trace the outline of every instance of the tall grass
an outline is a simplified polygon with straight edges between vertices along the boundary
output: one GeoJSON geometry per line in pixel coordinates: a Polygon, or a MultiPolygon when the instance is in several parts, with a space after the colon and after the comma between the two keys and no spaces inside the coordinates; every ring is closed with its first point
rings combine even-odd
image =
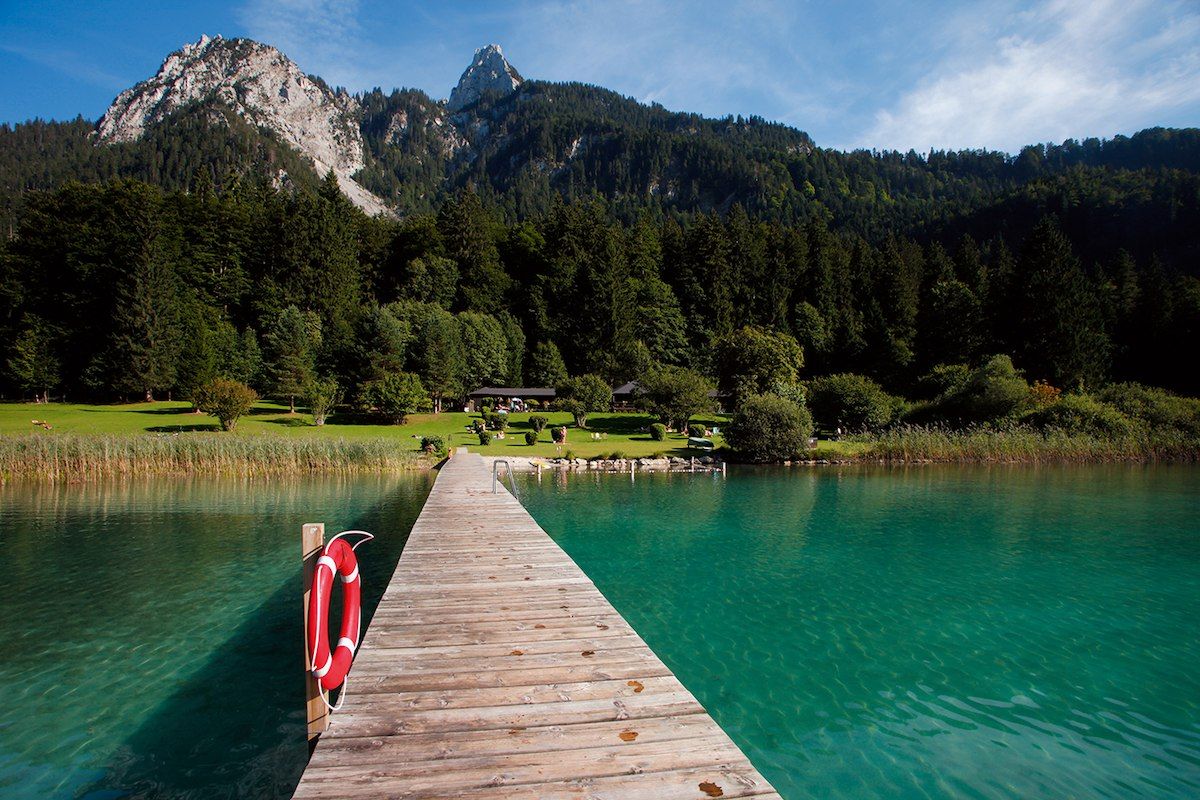
{"type": "Polygon", "coordinates": [[[902,426],[863,439],[867,447],[856,455],[860,458],[898,462],[938,461],[945,462],[1094,462],[1173,460],[1200,460],[1200,442],[1173,429],[1153,430],[1143,428],[1125,435],[1100,435],[1068,432],[1054,428],[1043,431],[1021,426],[1004,429],[975,428],[959,431],[937,427],[902,426]]]}
{"type": "Polygon", "coordinates": [[[322,472],[331,473],[372,472],[419,469],[429,464],[428,458],[393,441],[232,435],[227,433],[196,433],[181,436],[113,435],[19,435],[0,438],[0,482],[22,479],[76,482],[103,478],[154,475],[237,475],[252,476],[285,475],[322,472]]]}

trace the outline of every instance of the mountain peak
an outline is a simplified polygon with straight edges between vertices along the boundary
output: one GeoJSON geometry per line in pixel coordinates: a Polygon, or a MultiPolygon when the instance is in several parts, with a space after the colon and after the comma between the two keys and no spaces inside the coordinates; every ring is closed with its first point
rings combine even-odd
{"type": "Polygon", "coordinates": [[[489,44],[477,50],[471,63],[461,76],[458,83],[452,91],[447,106],[451,111],[457,111],[479,100],[484,92],[500,92],[506,94],[516,90],[523,81],[522,77],[507,60],[498,44],[489,44]]]}
{"type": "Polygon", "coordinates": [[[382,202],[353,181],[353,177],[364,165],[364,145],[358,123],[361,110],[356,100],[308,77],[298,66],[276,48],[248,39],[204,36],[167,56],[157,74],[120,93],[96,127],[99,143],[134,141],[143,137],[150,127],[191,104],[220,104],[256,126],[270,129],[281,141],[309,158],[319,176],[333,169],[348,197],[370,214],[384,210],[382,202]]]}

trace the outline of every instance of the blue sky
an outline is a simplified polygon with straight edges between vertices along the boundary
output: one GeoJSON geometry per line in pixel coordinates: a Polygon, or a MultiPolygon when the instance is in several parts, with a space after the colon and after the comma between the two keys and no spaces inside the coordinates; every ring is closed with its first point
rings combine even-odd
{"type": "Polygon", "coordinates": [[[0,0],[0,121],[100,116],[117,92],[153,74],[166,54],[203,34],[254,37],[281,48],[306,71],[353,90],[411,86],[445,98],[478,46],[496,41],[524,77],[596,83],[642,100],[712,116],[756,114],[807,130],[820,145],[844,148],[994,148],[1013,151],[1025,143],[1128,133],[1153,125],[1200,125],[1200,1],[1187,0],[988,0],[984,2],[780,2],[765,0],[684,3],[661,0],[509,0],[503,3],[358,0],[240,0],[232,2],[0,0]]]}

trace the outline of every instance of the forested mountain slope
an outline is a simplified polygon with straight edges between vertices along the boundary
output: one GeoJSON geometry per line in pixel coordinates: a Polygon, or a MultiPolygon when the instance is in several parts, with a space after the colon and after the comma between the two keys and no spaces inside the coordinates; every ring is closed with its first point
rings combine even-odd
{"type": "Polygon", "coordinates": [[[189,394],[205,376],[229,373],[278,394],[279,358],[301,343],[314,373],[335,377],[350,397],[365,404],[365,389],[400,368],[417,373],[430,392],[447,398],[482,383],[546,382],[562,372],[597,372],[616,384],[661,363],[715,371],[715,343],[747,325],[788,334],[803,347],[806,373],[862,372],[897,391],[917,393],[938,365],[977,364],[996,353],[1010,354],[1028,375],[1066,389],[1133,379],[1193,392],[1200,384],[1176,357],[1200,344],[1200,130],[1151,129],[1128,137],[1029,147],[1014,156],[994,152],[848,153],[819,147],[799,130],[753,118],[709,119],[643,104],[602,88],[523,79],[494,48],[483,48],[463,76],[454,108],[413,89],[350,95],[297,72],[279,51],[239,39],[201,41],[118,101],[113,112],[135,136],[101,136],[84,120],[0,126],[0,342],[0,392],[10,397],[38,389],[106,397],[170,391],[189,394]],[[366,214],[343,194],[350,179],[388,211],[366,214]],[[254,63],[252,91],[228,73],[254,63]],[[323,143],[315,149],[304,133],[312,120],[323,143]],[[293,87],[303,86],[308,105],[296,112],[293,87]],[[189,63],[208,65],[193,81],[189,63]]]}

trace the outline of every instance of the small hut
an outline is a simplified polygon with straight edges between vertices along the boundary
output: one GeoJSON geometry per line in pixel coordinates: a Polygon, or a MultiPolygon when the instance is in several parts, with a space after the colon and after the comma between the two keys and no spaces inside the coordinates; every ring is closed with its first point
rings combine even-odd
{"type": "Polygon", "coordinates": [[[470,412],[476,411],[484,405],[486,400],[492,400],[492,406],[505,407],[515,411],[524,411],[530,402],[536,400],[539,404],[553,401],[556,395],[555,389],[551,387],[481,387],[469,393],[466,410],[470,412]]]}

